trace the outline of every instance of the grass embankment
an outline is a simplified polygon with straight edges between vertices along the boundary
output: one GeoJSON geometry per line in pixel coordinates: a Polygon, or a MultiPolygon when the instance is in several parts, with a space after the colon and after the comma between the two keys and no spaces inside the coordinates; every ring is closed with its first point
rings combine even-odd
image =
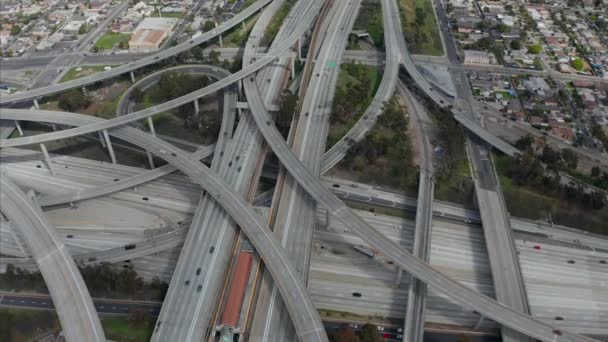
{"type": "Polygon", "coordinates": [[[153,318],[147,317],[137,321],[129,316],[109,315],[105,315],[101,317],[102,325],[107,338],[114,341],[137,342],[146,342],[150,340],[155,323],[153,318]]]}
{"type": "Polygon", "coordinates": [[[154,11],[151,17],[155,17],[172,18],[182,18],[185,16],[185,12],[161,12],[161,14],[159,17],[158,11],[154,11]]]}
{"type": "MultiPolygon", "coordinates": [[[[69,70],[62,78],[59,83],[65,82],[84,77],[88,76],[104,71],[106,66],[86,66],[82,67],[76,67],[69,70]]],[[[114,66],[109,66],[112,67],[114,66]]]]}
{"type": "Polygon", "coordinates": [[[440,35],[439,28],[434,12],[432,0],[399,0],[400,11],[403,30],[410,52],[415,54],[432,55],[438,56],[443,55],[443,48],[440,35]]]}
{"type": "Polygon", "coordinates": [[[391,100],[386,106],[384,113],[380,116],[374,126],[363,140],[352,146],[346,156],[332,173],[365,183],[388,187],[414,195],[417,191],[418,171],[413,163],[413,150],[407,134],[408,119],[405,108],[400,106],[395,100],[391,100]]]}
{"type": "MultiPolygon", "coordinates": [[[[562,186],[549,185],[550,180],[539,180],[539,184],[534,185],[521,183],[511,170],[514,166],[514,159],[498,154],[494,159],[508,209],[512,216],[526,218],[534,220],[543,220],[551,219],[555,224],[567,226],[599,234],[608,234],[608,212],[605,205],[601,207],[594,205],[589,197],[584,197],[581,190],[568,190],[562,186]],[[546,182],[546,186],[541,184],[546,182]]],[[[542,178],[539,172],[538,177],[531,175],[525,176],[526,181],[531,182],[533,178],[542,178]]],[[[524,169],[518,167],[518,171],[524,169]]]]}
{"type": "Polygon", "coordinates": [[[288,0],[282,4],[273,17],[268,26],[260,42],[260,46],[269,46],[272,42],[277,34],[284,20],[289,13],[296,1],[297,0],[288,0]]]}
{"type": "MultiPolygon", "coordinates": [[[[356,31],[365,31],[370,35],[375,47],[381,50],[384,50],[384,34],[383,21],[381,7],[379,2],[363,2],[353,28],[356,31]]],[[[359,49],[358,38],[351,35],[349,42],[349,49],[359,49]]]]}
{"type": "Polygon", "coordinates": [[[439,148],[435,153],[436,167],[436,179],[434,195],[437,200],[447,201],[457,203],[469,208],[477,206],[474,200],[474,185],[471,177],[469,164],[465,147],[465,138],[462,130],[449,113],[437,112],[431,111],[432,118],[438,129],[437,144],[439,148]]]}
{"type": "MultiPolygon", "coordinates": [[[[223,41],[224,47],[240,47],[244,46],[249,34],[256,22],[260,15],[258,14],[253,17],[245,20],[245,26],[239,25],[236,26],[232,29],[223,37],[223,41]]],[[[219,39],[215,41],[219,43],[219,39]]]]}
{"type": "MultiPolygon", "coordinates": [[[[48,334],[58,334],[61,330],[61,325],[55,311],[8,308],[0,308],[0,340],[4,342],[21,342],[30,341],[48,334]]],[[[135,342],[142,342],[149,341],[154,327],[154,319],[148,316],[141,317],[136,317],[136,315],[102,315],[100,318],[106,337],[114,341],[135,342]]]]}
{"type": "Polygon", "coordinates": [[[332,114],[330,118],[330,126],[326,145],[328,149],[343,137],[348,132],[361,116],[370,104],[379,86],[382,75],[381,70],[375,67],[365,66],[358,64],[342,64],[337,83],[336,92],[332,108],[332,114]]]}
{"type": "Polygon", "coordinates": [[[107,32],[101,37],[96,41],[94,47],[100,50],[110,50],[114,47],[119,45],[122,42],[129,42],[131,35],[127,34],[111,32],[107,32]]]}

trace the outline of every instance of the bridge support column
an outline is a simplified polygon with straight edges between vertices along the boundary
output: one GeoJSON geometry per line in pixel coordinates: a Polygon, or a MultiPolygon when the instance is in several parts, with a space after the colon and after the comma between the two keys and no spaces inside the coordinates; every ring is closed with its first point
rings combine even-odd
{"type": "Polygon", "coordinates": [[[402,280],[403,274],[403,269],[399,268],[395,279],[395,286],[398,287],[399,287],[402,280]]]}
{"type": "Polygon", "coordinates": [[[46,163],[49,170],[52,175],[54,175],[55,174],[53,165],[45,145],[42,143],[41,142],[40,147],[42,152],[46,163]]]}
{"type": "MultiPolygon", "coordinates": [[[[152,118],[148,116],[147,120],[149,129],[151,134],[155,136],[156,136],[155,130],[152,118]]],[[[155,167],[153,156],[150,152],[146,150],[146,152],[151,169],[154,169],[155,167]]]]}
{"type": "Polygon", "coordinates": [[[39,103],[38,103],[37,99],[34,99],[33,101],[35,109],[39,110],[40,109],[39,107],[39,103]]]}
{"type": "Polygon", "coordinates": [[[51,123],[51,127],[53,131],[56,131],[57,129],[57,127],[55,123],[51,123]]]}
{"type": "Polygon", "coordinates": [[[302,38],[300,38],[297,42],[297,56],[299,61],[301,62],[302,60],[302,38]]]}
{"type": "MultiPolygon", "coordinates": [[[[222,36],[220,33],[218,37],[219,41],[220,47],[223,47],[223,43],[222,36]]],[[[218,26],[217,21],[215,24],[216,29],[218,26]]]]}
{"type": "Polygon", "coordinates": [[[116,164],[116,159],[114,151],[111,143],[110,138],[107,132],[107,130],[103,130],[103,135],[106,142],[107,148],[110,155],[111,160],[113,164],[116,164]]]}
{"type": "Polygon", "coordinates": [[[133,71],[130,71],[130,76],[132,83],[135,83],[135,77],[133,71]]]}
{"type": "Polygon", "coordinates": [[[291,58],[290,57],[290,62],[291,78],[294,79],[295,77],[295,57],[291,58]]]}
{"type": "Polygon", "coordinates": [[[150,117],[147,118],[147,119],[150,132],[152,135],[156,136],[155,130],[152,118],[150,117]]]}
{"type": "Polygon", "coordinates": [[[103,149],[106,149],[106,144],[103,136],[101,131],[98,132],[100,142],[102,146],[103,149]]]}
{"type": "Polygon", "coordinates": [[[21,127],[19,121],[14,121],[15,123],[16,128],[20,136],[23,136],[24,135],[21,127]]]}
{"type": "Polygon", "coordinates": [[[193,102],[195,113],[195,115],[198,115],[200,113],[199,102],[198,104],[198,99],[195,99],[193,102]]]}
{"type": "Polygon", "coordinates": [[[478,320],[473,329],[475,331],[476,331],[480,328],[482,323],[483,323],[484,319],[485,319],[484,316],[480,316],[478,320]]]}
{"type": "Polygon", "coordinates": [[[83,86],[81,89],[83,94],[86,96],[87,95],[86,88],[83,86]]]}

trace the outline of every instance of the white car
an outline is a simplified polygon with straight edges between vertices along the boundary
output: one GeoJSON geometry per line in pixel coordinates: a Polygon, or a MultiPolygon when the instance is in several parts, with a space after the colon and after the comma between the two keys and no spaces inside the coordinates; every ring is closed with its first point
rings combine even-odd
{"type": "Polygon", "coordinates": [[[378,331],[384,331],[384,327],[383,326],[379,326],[377,327],[378,331]]]}

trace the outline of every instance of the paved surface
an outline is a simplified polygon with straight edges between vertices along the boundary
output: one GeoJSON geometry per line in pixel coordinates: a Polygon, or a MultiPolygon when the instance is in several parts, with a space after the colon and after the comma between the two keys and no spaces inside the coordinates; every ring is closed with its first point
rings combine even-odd
{"type": "MultiPolygon", "coordinates": [[[[197,162],[193,162],[184,152],[148,134],[129,127],[125,127],[110,131],[114,136],[151,151],[168,162],[173,164],[203,187],[232,217],[239,224],[263,259],[286,303],[300,341],[326,341],[327,338],[318,314],[305,290],[305,286],[297,276],[286,255],[273,237],[268,227],[250,208],[240,196],[226,186],[223,180],[205,166],[197,162]]],[[[21,119],[28,121],[54,121],[61,124],[80,125],[88,125],[102,119],[71,113],[56,112],[34,111],[4,110],[3,114],[11,112],[15,113],[20,112],[21,119]]],[[[157,320],[157,328],[162,324],[162,319],[157,320]]]]}
{"type": "MultiPolygon", "coordinates": [[[[529,231],[533,234],[516,235],[518,249],[526,248],[522,265],[528,290],[534,289],[530,295],[531,307],[535,315],[550,321],[556,316],[564,316],[566,320],[558,322],[560,326],[581,333],[602,334],[604,302],[606,287],[602,288],[600,278],[606,275],[598,261],[606,254],[599,245],[592,249],[581,245],[574,240],[585,241],[587,234],[580,231],[566,230],[564,235],[549,239],[544,237],[550,234],[560,234],[562,229],[556,229],[549,226],[525,225],[521,229],[514,225],[521,232],[529,231]],[[566,292],[571,300],[561,303],[554,298],[563,298],[566,292]],[[576,317],[564,313],[577,309],[576,317]],[[542,250],[533,249],[533,245],[542,245],[542,250]],[[576,264],[567,264],[568,259],[576,260],[576,264]]],[[[446,205],[438,203],[435,207],[431,264],[459,281],[484,284],[484,293],[492,294],[491,276],[481,227],[477,224],[471,225],[464,223],[465,210],[456,206],[441,208],[446,205]],[[460,212],[460,221],[442,219],[441,213],[460,212]]],[[[316,307],[325,308],[329,305],[341,305],[345,311],[359,310],[365,313],[376,312],[398,318],[404,318],[407,286],[390,295],[372,297],[371,291],[376,291],[374,287],[365,286],[364,278],[356,277],[354,281],[348,281],[353,287],[365,292],[363,298],[357,301],[343,284],[345,277],[361,274],[371,278],[386,279],[381,285],[390,290],[394,285],[394,268],[384,270],[381,277],[376,277],[378,264],[373,262],[360,263],[368,257],[342,255],[346,264],[333,261],[338,255],[331,255],[318,260],[316,251],[313,255],[313,268],[335,265],[337,270],[320,278],[313,273],[311,281],[316,285],[321,280],[331,280],[336,285],[324,290],[318,287],[310,288],[316,307]],[[344,296],[352,298],[349,302],[344,296]]],[[[459,324],[465,326],[473,326],[479,316],[450,302],[445,296],[432,296],[430,300],[433,304],[427,308],[427,321],[459,324]]],[[[412,245],[414,224],[407,220],[357,211],[365,219],[374,218],[369,223],[390,237],[394,236],[403,239],[406,247],[412,245]],[[403,234],[394,229],[404,226],[403,234]]],[[[91,163],[107,165],[93,168],[96,174],[104,170],[106,181],[111,181],[117,171],[131,169],[124,166],[117,170],[110,164],[69,157],[62,157],[56,161],[62,169],[63,160],[81,160],[82,166],[71,162],[69,170],[81,172],[66,179],[89,180],[85,175],[91,163]]],[[[415,207],[417,198],[403,198],[356,182],[357,188],[351,187],[350,182],[340,181],[339,183],[323,182],[328,186],[341,183],[341,190],[373,194],[380,199],[393,200],[398,204],[410,203],[415,207]]],[[[155,203],[158,196],[172,198],[169,191],[157,187],[166,180],[161,180],[137,190],[148,196],[155,203]]],[[[136,268],[138,272],[147,270],[156,271],[148,276],[162,275],[159,270],[164,268],[173,269],[175,262],[167,264],[156,258],[145,268],[136,268]]],[[[196,204],[196,190],[185,177],[178,193],[193,192],[188,201],[196,204]]],[[[361,244],[352,234],[340,236],[323,240],[361,244]]],[[[35,169],[35,161],[31,161],[33,171],[37,172],[41,181],[51,183],[53,178],[43,169],[35,169]]],[[[89,227],[70,229],[76,237],[89,227]]],[[[606,238],[596,237],[593,241],[606,243],[606,238]]],[[[318,222],[323,222],[326,215],[318,213],[318,222]]],[[[332,221],[337,232],[341,232],[337,221],[332,221]]],[[[132,259],[133,266],[139,267],[140,263],[132,259]]],[[[345,250],[352,250],[352,245],[345,245],[345,250]]],[[[488,327],[491,322],[486,320],[483,325],[488,327]]],[[[15,173],[12,166],[7,172],[15,173]]],[[[39,185],[33,185],[34,189],[40,189],[39,185]]],[[[322,228],[314,234],[327,230],[322,228]]],[[[4,229],[0,237],[5,238],[4,229]]],[[[136,250],[141,247],[138,241],[136,250]]],[[[522,223],[526,221],[511,220],[522,223]]]]}
{"type": "MultiPolygon", "coordinates": [[[[412,253],[425,262],[429,262],[431,245],[431,229],[433,213],[434,183],[433,149],[430,142],[431,133],[429,129],[432,124],[425,110],[403,84],[399,81],[399,89],[404,97],[408,106],[408,111],[414,118],[413,122],[416,128],[418,144],[421,149],[420,154],[418,198],[415,222],[416,223],[412,253]]],[[[404,342],[414,341],[423,342],[424,336],[425,304],[428,286],[417,279],[410,279],[403,337],[404,342]]]]}
{"type": "MultiPolygon", "coordinates": [[[[297,128],[290,133],[293,137],[292,149],[309,170],[318,175],[327,134],[329,119],[340,63],[346,42],[357,15],[360,1],[354,0],[340,3],[334,3],[322,23],[327,25],[322,31],[324,35],[312,72],[313,76],[307,86],[307,91],[304,97],[300,98],[301,108],[297,128]]],[[[286,176],[279,199],[273,232],[289,254],[302,280],[306,282],[309,266],[312,236],[314,225],[316,204],[291,176],[286,176]]],[[[263,280],[255,310],[255,314],[251,330],[251,339],[262,341],[285,341],[294,339],[293,325],[285,317],[286,308],[267,274],[263,280]]],[[[259,94],[254,83],[246,80],[244,86],[248,99],[259,94]]]]}
{"type": "Polygon", "coordinates": [[[68,341],[105,341],[105,336],[98,317],[95,312],[91,298],[77,267],[63,243],[59,240],[55,232],[46,219],[39,206],[33,203],[5,174],[0,179],[0,208],[20,232],[35,260],[41,272],[54,301],[57,305],[58,316],[68,341]]]}
{"type": "MultiPolygon", "coordinates": [[[[153,317],[157,317],[160,310],[161,303],[155,302],[130,301],[98,299],[93,298],[93,303],[96,311],[100,314],[111,314],[126,315],[135,310],[139,310],[144,311],[153,317]]],[[[45,310],[55,310],[55,306],[50,296],[38,295],[6,293],[0,294],[0,307],[8,307],[25,308],[45,310]]]]}
{"type": "Polygon", "coordinates": [[[136,61],[100,73],[55,85],[39,88],[24,92],[0,97],[0,104],[5,104],[55,94],[69,89],[78,88],[97,82],[124,74],[178,54],[218,36],[227,31],[255,13],[273,0],[259,0],[254,3],[233,17],[212,30],[203,34],[195,39],[183,43],[167,49],[162,50],[152,55],[139,59],[136,61]]]}

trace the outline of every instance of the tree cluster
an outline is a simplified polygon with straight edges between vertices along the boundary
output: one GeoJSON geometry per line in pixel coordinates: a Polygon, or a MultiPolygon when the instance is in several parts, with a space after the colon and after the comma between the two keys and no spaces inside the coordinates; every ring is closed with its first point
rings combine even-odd
{"type": "MultiPolygon", "coordinates": [[[[131,298],[136,299],[145,299],[162,300],[167,292],[168,285],[155,278],[150,282],[146,283],[136,272],[130,269],[123,269],[118,271],[108,263],[100,263],[102,264],[91,265],[80,268],[80,272],[87,287],[92,296],[97,297],[111,297],[115,294],[127,295],[131,298]]],[[[14,267],[14,265],[8,264],[6,273],[0,275],[0,289],[6,290],[33,291],[44,293],[48,293],[48,289],[40,272],[32,272],[14,267]]]]}
{"type": "Polygon", "coordinates": [[[358,113],[366,108],[369,103],[370,93],[372,85],[368,75],[366,67],[358,64],[342,64],[345,73],[357,81],[347,82],[344,87],[337,87],[330,120],[331,124],[345,124],[352,120],[358,113]]]}
{"type": "Polygon", "coordinates": [[[350,327],[347,327],[343,329],[338,331],[331,336],[330,335],[330,340],[334,342],[379,342],[384,341],[378,330],[376,325],[368,323],[361,327],[360,331],[356,332],[350,327]]]}
{"type": "Polygon", "coordinates": [[[394,100],[387,104],[383,114],[378,119],[374,127],[365,138],[351,148],[344,161],[344,165],[357,172],[362,172],[362,181],[373,181],[384,185],[406,190],[416,191],[417,174],[414,170],[411,159],[412,153],[411,145],[406,133],[408,122],[402,109],[394,100]],[[411,172],[403,172],[407,169],[411,172]]]}
{"type": "Polygon", "coordinates": [[[18,335],[31,335],[33,329],[42,332],[54,327],[54,323],[57,318],[56,314],[54,312],[44,310],[36,311],[35,314],[26,314],[16,311],[2,310],[0,313],[0,341],[14,341],[18,335]]]}
{"type": "Polygon", "coordinates": [[[85,108],[89,106],[91,102],[90,98],[81,91],[76,89],[73,89],[69,91],[60,95],[58,99],[58,107],[66,111],[73,112],[77,111],[77,110],[85,108]]]}
{"type": "Polygon", "coordinates": [[[170,73],[162,76],[157,84],[150,92],[149,96],[155,101],[160,103],[168,101],[198,90],[206,86],[211,83],[208,78],[204,76],[202,77],[197,77],[183,73],[170,73]]]}
{"type": "MultiPolygon", "coordinates": [[[[526,153],[509,158],[506,174],[514,184],[528,187],[542,193],[574,203],[578,204],[585,209],[592,209],[597,210],[603,208],[605,195],[597,191],[586,191],[582,185],[573,183],[565,184],[561,184],[559,174],[554,170],[546,169],[542,166],[541,161],[531,154],[526,153]]],[[[549,160],[554,163],[558,163],[559,152],[545,148],[541,157],[544,160],[549,160]]]]}

